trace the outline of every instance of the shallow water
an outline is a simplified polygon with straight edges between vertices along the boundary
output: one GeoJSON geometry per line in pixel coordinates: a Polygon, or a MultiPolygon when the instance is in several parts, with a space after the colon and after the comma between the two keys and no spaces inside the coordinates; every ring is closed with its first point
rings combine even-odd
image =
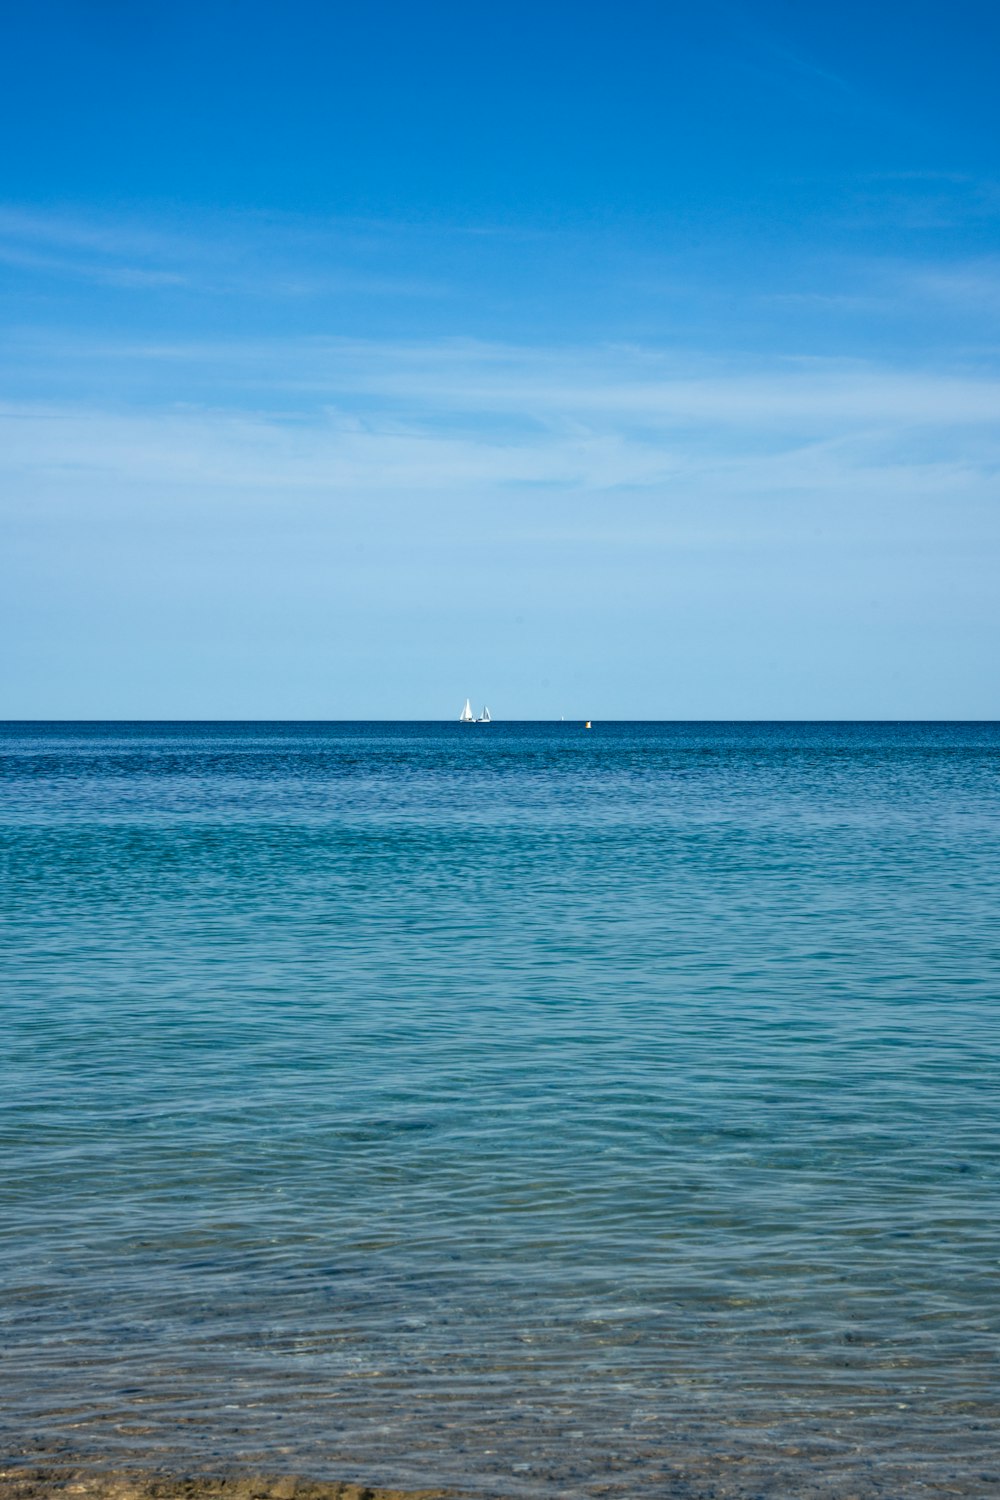
{"type": "Polygon", "coordinates": [[[3,1106],[1,1435],[6,1452],[189,1468],[237,1465],[511,1494],[992,1494],[1000,1490],[1000,1164],[1000,725],[859,725],[281,724],[19,725],[0,729],[3,1106]]]}

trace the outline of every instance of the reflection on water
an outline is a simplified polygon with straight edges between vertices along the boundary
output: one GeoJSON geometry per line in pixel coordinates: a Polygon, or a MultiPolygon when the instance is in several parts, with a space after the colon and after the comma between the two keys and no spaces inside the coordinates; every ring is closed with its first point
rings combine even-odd
{"type": "Polygon", "coordinates": [[[425,725],[8,726],[0,736],[3,879],[3,1447],[184,1469],[234,1464],[518,1494],[760,1494],[990,1494],[1000,1489],[997,1418],[1000,885],[1000,728],[986,725],[492,725],[488,729],[425,725]]]}

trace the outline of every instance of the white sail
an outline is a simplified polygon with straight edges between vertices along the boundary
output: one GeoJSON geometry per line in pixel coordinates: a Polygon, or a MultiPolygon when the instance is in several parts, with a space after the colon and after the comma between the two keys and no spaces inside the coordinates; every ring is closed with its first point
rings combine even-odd
{"type": "Polygon", "coordinates": [[[470,700],[467,698],[466,704],[460,716],[460,722],[467,723],[475,722],[470,700]]]}
{"type": "Polygon", "coordinates": [[[481,716],[477,722],[484,723],[491,723],[491,718],[488,707],[484,706],[481,716]]]}

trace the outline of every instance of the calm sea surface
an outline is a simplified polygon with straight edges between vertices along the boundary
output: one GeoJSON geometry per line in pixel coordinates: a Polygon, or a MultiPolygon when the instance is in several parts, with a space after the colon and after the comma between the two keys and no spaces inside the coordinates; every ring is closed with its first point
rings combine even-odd
{"type": "Polygon", "coordinates": [[[595,724],[247,724],[9,724],[0,730],[2,1146],[0,1434],[6,1454],[37,1463],[57,1456],[186,1471],[236,1466],[517,1495],[997,1495],[1000,1473],[1000,726],[983,724],[595,724]]]}

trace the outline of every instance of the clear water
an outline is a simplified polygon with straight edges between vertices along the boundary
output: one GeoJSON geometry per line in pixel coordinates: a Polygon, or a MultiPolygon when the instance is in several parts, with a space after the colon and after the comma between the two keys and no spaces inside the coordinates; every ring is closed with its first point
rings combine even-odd
{"type": "Polygon", "coordinates": [[[238,1466],[517,1495],[995,1494],[1000,1488],[1000,1110],[1000,727],[993,725],[576,725],[262,724],[20,725],[2,729],[2,1428],[6,1453],[190,1469],[238,1466]]]}

